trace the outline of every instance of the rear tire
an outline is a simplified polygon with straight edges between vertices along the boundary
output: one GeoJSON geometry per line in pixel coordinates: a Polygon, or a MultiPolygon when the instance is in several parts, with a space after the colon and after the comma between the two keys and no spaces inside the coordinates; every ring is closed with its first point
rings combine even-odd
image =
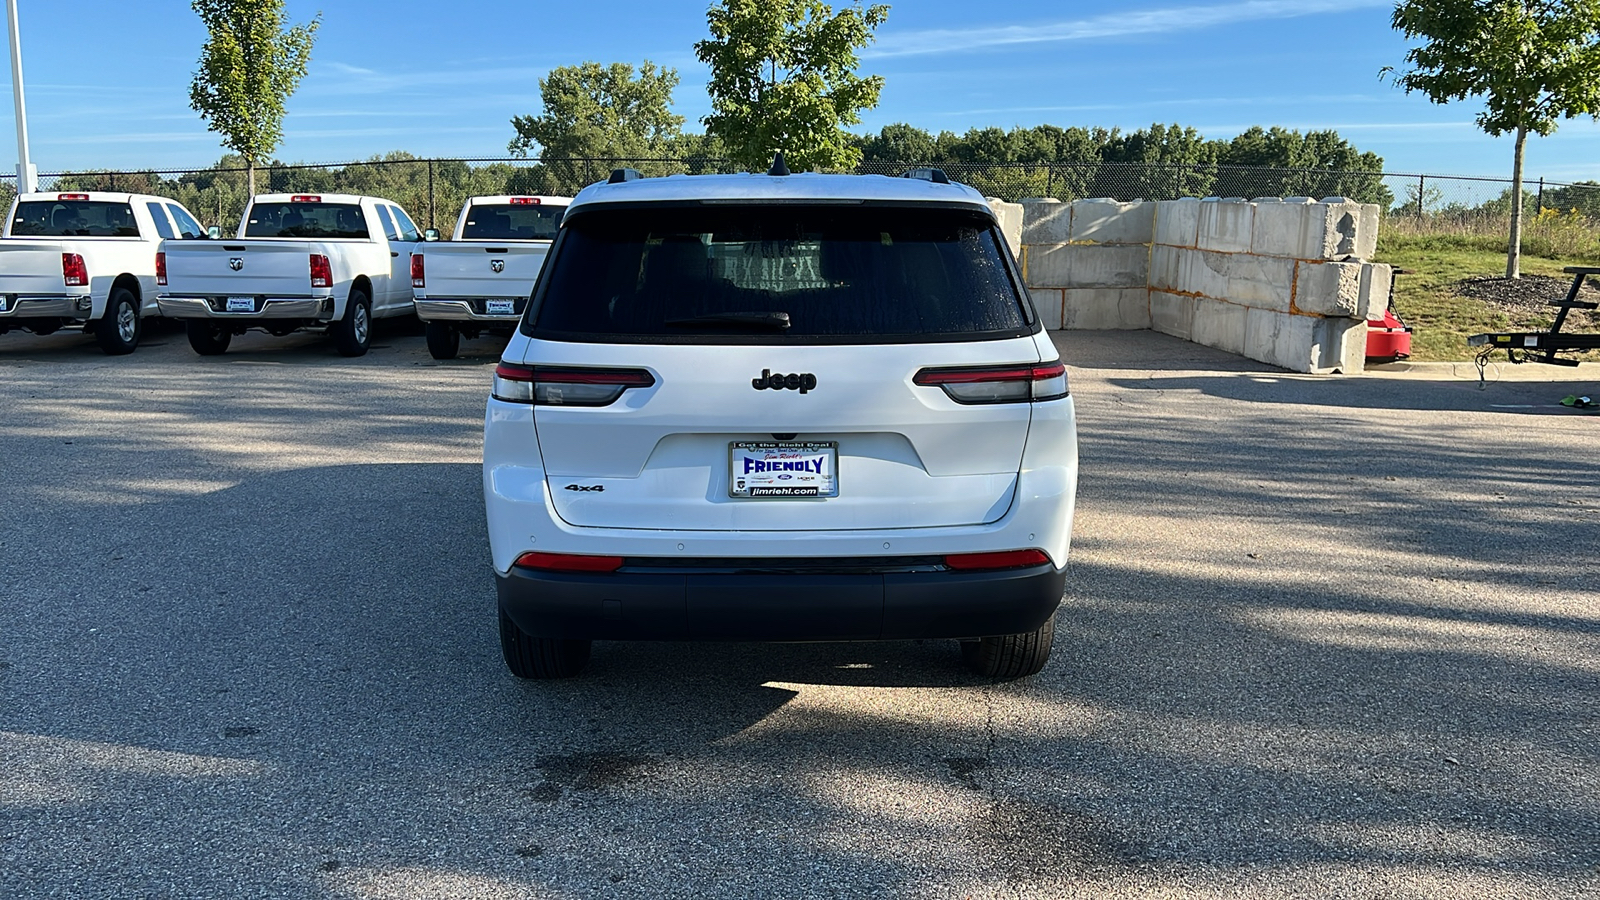
{"type": "Polygon", "coordinates": [[[228,326],[215,323],[205,319],[192,319],[185,319],[186,335],[191,346],[199,355],[206,356],[220,355],[226,352],[231,342],[232,332],[228,326]]]}
{"type": "Polygon", "coordinates": [[[357,357],[365,355],[370,344],[372,322],[370,300],[359,290],[352,290],[347,301],[345,315],[333,328],[336,348],[339,354],[346,357],[357,357]]]}
{"type": "Polygon", "coordinates": [[[962,654],[965,662],[974,673],[986,677],[1010,680],[1033,675],[1042,670],[1048,661],[1052,648],[1055,613],[1038,629],[1030,633],[989,637],[961,643],[962,654]]]}
{"type": "Polygon", "coordinates": [[[461,333],[453,326],[439,322],[427,322],[424,327],[427,346],[432,357],[438,360],[454,359],[458,355],[461,333]]]}
{"type": "Polygon", "coordinates": [[[142,331],[138,300],[131,290],[124,288],[114,288],[109,295],[104,315],[95,325],[95,335],[102,350],[108,355],[124,355],[132,352],[137,348],[142,331]]]}
{"type": "Polygon", "coordinates": [[[499,614],[501,642],[504,659],[511,674],[524,679],[552,679],[577,676],[589,660],[593,641],[578,639],[549,639],[533,637],[524,632],[502,609],[499,614]]]}

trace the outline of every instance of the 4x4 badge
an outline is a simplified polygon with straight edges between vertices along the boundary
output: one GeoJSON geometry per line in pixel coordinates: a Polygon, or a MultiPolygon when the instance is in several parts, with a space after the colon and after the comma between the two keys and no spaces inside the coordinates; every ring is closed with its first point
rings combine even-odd
{"type": "Polygon", "coordinates": [[[564,489],[569,491],[584,492],[604,492],[604,486],[599,484],[593,485],[568,484],[564,489]]]}
{"type": "Polygon", "coordinates": [[[796,390],[803,394],[817,387],[818,382],[816,376],[810,373],[773,374],[769,369],[763,369],[761,377],[752,380],[752,386],[758,390],[770,389],[775,390],[783,390],[787,389],[796,390]]]}

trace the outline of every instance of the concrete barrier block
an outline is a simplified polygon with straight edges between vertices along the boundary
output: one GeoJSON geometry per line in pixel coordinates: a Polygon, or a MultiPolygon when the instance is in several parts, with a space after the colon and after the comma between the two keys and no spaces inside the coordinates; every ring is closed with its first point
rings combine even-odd
{"type": "Polygon", "coordinates": [[[1362,374],[1364,370],[1368,326],[1365,318],[1346,318],[1330,317],[1314,319],[1314,351],[1311,371],[1315,374],[1340,373],[1348,375],[1362,374]]]}
{"type": "Polygon", "coordinates": [[[1246,306],[1284,311],[1289,311],[1294,282],[1295,264],[1293,260],[1249,254],[1229,254],[1195,250],[1191,256],[1195,263],[1186,275],[1202,286],[1192,289],[1208,296],[1246,306]]]}
{"type": "Polygon", "coordinates": [[[1358,255],[1358,235],[1361,225],[1363,205],[1343,197],[1328,197],[1313,206],[1313,216],[1318,222],[1320,244],[1306,247],[1306,251],[1316,251],[1316,255],[1298,257],[1304,259],[1341,259],[1345,257],[1358,255]]]}
{"type": "Polygon", "coordinates": [[[1274,202],[1263,200],[1257,202],[1252,225],[1251,252],[1259,255],[1304,259],[1302,247],[1306,246],[1310,223],[1311,201],[1308,197],[1274,202]]]}
{"type": "Polygon", "coordinates": [[[1031,288],[1063,288],[1070,286],[1070,269],[1078,248],[1066,243],[1047,244],[1025,243],[1024,273],[1027,286],[1031,288]]]}
{"type": "Polygon", "coordinates": [[[1072,202],[1070,240],[1108,244],[1150,244],[1153,237],[1155,203],[1142,201],[1122,202],[1111,199],[1083,199],[1072,202]]]}
{"type": "Polygon", "coordinates": [[[1022,243],[1030,245],[1064,243],[1071,240],[1071,204],[1052,198],[1026,199],[1019,204],[1023,207],[1022,243]]]}
{"type": "Polygon", "coordinates": [[[1149,247],[1142,245],[1095,245],[1081,244],[1069,246],[1070,262],[1067,269],[1067,281],[1059,286],[1071,288],[1148,288],[1149,247]]]}
{"type": "Polygon", "coordinates": [[[1373,321],[1382,321],[1388,305],[1390,296],[1392,267],[1386,264],[1368,263],[1362,265],[1359,292],[1359,301],[1357,316],[1373,321]]]}
{"type": "Polygon", "coordinates": [[[1198,249],[1226,252],[1248,252],[1251,246],[1254,205],[1238,200],[1216,200],[1208,198],[1200,203],[1197,243],[1198,249]]]}
{"type": "Polygon", "coordinates": [[[1135,330],[1151,328],[1149,291],[1143,288],[1129,289],[1096,288],[1092,289],[1071,289],[1064,291],[1063,328],[1083,330],[1135,330]]]}
{"type": "Polygon", "coordinates": [[[989,197],[985,200],[998,219],[1000,229],[1014,258],[1020,258],[1022,242],[1023,208],[1020,203],[1009,203],[997,198],[989,197]]]}
{"type": "Polygon", "coordinates": [[[1197,245],[1198,228],[1201,206],[1201,202],[1195,198],[1184,198],[1176,200],[1156,202],[1153,239],[1155,243],[1170,246],[1193,248],[1197,245]]]}
{"type": "Polygon", "coordinates": [[[1314,340],[1314,318],[1264,309],[1248,309],[1243,356],[1293,371],[1307,373],[1311,370],[1312,345],[1314,340]]]}
{"type": "Polygon", "coordinates": [[[1151,329],[1186,340],[1192,340],[1195,304],[1196,298],[1151,290],[1149,299],[1150,309],[1151,329]]]}
{"type": "Polygon", "coordinates": [[[1029,291],[1032,302],[1046,329],[1060,330],[1063,326],[1062,290],[1050,288],[1043,289],[1035,288],[1029,291]]]}
{"type": "Polygon", "coordinates": [[[1191,341],[1236,354],[1242,354],[1245,346],[1248,307],[1209,298],[1195,298],[1191,341]]]}
{"type": "Polygon", "coordinates": [[[1183,281],[1183,268],[1184,258],[1188,251],[1182,248],[1156,244],[1151,247],[1149,278],[1149,286],[1154,289],[1172,292],[1186,290],[1182,287],[1183,281]]]}
{"type": "Polygon", "coordinates": [[[1370,260],[1375,256],[1377,239],[1380,225],[1380,207],[1376,204],[1362,204],[1356,239],[1356,250],[1354,255],[1364,260],[1370,260]]]}
{"type": "Polygon", "coordinates": [[[1363,263],[1325,262],[1321,263],[1301,261],[1296,264],[1294,304],[1299,311],[1315,315],[1346,317],[1365,316],[1361,311],[1361,286],[1363,263]]]}

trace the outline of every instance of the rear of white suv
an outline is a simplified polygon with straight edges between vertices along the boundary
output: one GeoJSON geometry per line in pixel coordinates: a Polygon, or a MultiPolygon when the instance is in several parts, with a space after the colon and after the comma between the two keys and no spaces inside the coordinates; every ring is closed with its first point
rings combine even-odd
{"type": "Polygon", "coordinates": [[[977,193],[929,171],[924,178],[808,175],[697,176],[642,180],[624,172],[579,194],[570,207],[521,325],[498,366],[485,422],[484,485],[506,664],[521,677],[563,677],[581,670],[593,639],[838,641],[937,638],[961,639],[969,662],[979,673],[1010,678],[1037,672],[1048,658],[1068,552],[1077,470],[1074,414],[1064,369],[1031,307],[988,206],[977,193]]]}

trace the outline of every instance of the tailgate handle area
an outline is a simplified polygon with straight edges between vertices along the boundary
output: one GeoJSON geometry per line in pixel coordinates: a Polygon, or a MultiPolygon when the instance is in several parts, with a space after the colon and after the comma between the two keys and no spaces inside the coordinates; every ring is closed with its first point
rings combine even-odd
{"type": "Polygon", "coordinates": [[[499,248],[492,247],[488,248],[485,248],[485,252],[493,254],[503,254],[509,252],[509,248],[499,248]]]}
{"type": "Polygon", "coordinates": [[[224,250],[231,252],[247,252],[247,247],[242,245],[234,246],[228,245],[224,245],[224,250]]]}

